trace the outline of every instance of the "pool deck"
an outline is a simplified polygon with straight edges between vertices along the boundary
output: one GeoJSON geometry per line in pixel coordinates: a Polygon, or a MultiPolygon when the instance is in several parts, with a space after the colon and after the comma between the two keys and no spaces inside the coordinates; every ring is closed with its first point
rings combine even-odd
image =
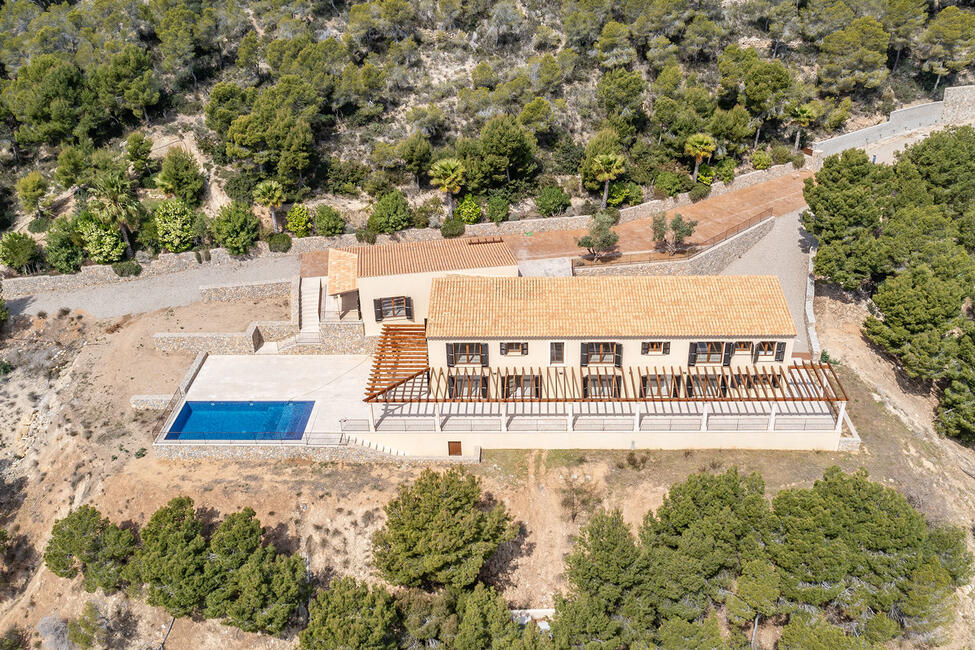
{"type": "Polygon", "coordinates": [[[341,431],[340,419],[368,418],[368,406],[362,401],[370,367],[370,356],[364,355],[209,355],[185,396],[185,400],[264,401],[315,400],[315,405],[304,433],[337,433],[341,431]]]}

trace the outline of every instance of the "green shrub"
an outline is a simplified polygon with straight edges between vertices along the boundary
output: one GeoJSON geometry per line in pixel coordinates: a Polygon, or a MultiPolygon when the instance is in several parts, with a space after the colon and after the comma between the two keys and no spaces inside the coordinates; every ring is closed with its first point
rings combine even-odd
{"type": "Polygon", "coordinates": [[[241,202],[249,205],[252,202],[254,189],[258,183],[256,178],[244,172],[238,172],[230,177],[224,185],[224,191],[231,200],[241,202]]]}
{"type": "Polygon", "coordinates": [[[129,136],[126,142],[126,157],[136,175],[140,179],[147,175],[151,168],[151,161],[149,157],[153,146],[153,140],[149,138],[140,132],[136,131],[129,136]]]}
{"type": "Polygon", "coordinates": [[[258,239],[260,230],[260,221],[251,211],[248,204],[236,201],[231,204],[222,208],[211,225],[211,230],[217,243],[233,255],[245,255],[258,239]]]}
{"type": "Polygon", "coordinates": [[[345,229],[346,223],[338,211],[330,206],[326,205],[319,205],[316,211],[314,223],[317,234],[323,236],[335,236],[343,234],[345,229]]]}
{"type": "Polygon", "coordinates": [[[607,201],[608,205],[616,207],[623,205],[636,205],[643,202],[643,192],[639,185],[631,181],[616,181],[610,184],[609,193],[607,201]]]}
{"type": "Polygon", "coordinates": [[[766,151],[762,150],[758,150],[752,153],[752,165],[757,170],[764,170],[770,168],[772,165],[772,156],[766,151]]]}
{"type": "Polygon", "coordinates": [[[180,199],[170,199],[161,202],[153,212],[153,219],[155,223],[159,245],[171,252],[178,253],[190,250],[193,246],[195,238],[195,232],[194,223],[197,215],[180,199]]]}
{"type": "Polygon", "coordinates": [[[689,191],[689,197],[692,202],[696,202],[705,198],[710,194],[711,189],[710,185],[706,185],[702,183],[698,183],[689,191]]]}
{"type": "Polygon", "coordinates": [[[79,270],[84,258],[84,253],[80,244],[80,237],[75,231],[67,217],[60,217],[54,221],[48,231],[46,240],[45,257],[48,265],[60,273],[74,273],[79,270]]]}
{"type": "Polygon", "coordinates": [[[378,233],[392,233],[407,228],[411,222],[411,216],[409,204],[401,191],[396,190],[385,194],[375,203],[367,223],[368,228],[378,233]]]}
{"type": "Polygon", "coordinates": [[[699,169],[697,183],[709,186],[711,185],[715,177],[715,170],[710,165],[702,164],[699,169]]]}
{"type": "Polygon", "coordinates": [[[458,206],[455,212],[455,217],[467,224],[473,224],[478,223],[481,219],[482,214],[480,206],[471,194],[467,194],[458,206]]]}
{"type": "Polygon", "coordinates": [[[566,210],[571,204],[570,198],[560,186],[556,185],[549,185],[540,190],[535,199],[536,207],[539,213],[546,217],[554,216],[560,214],[566,210]]]}
{"type": "Polygon", "coordinates": [[[386,171],[373,171],[363,182],[363,190],[371,196],[376,197],[394,190],[395,188],[392,178],[386,171]]]}
{"type": "Polygon", "coordinates": [[[444,221],[440,228],[441,234],[444,238],[454,238],[463,235],[465,231],[465,224],[458,219],[454,218],[455,219],[448,219],[444,221]]]}
{"type": "Polygon", "coordinates": [[[430,226],[433,219],[437,219],[439,222],[439,218],[443,213],[443,202],[438,198],[432,198],[426,200],[419,206],[413,210],[412,226],[416,228],[425,228],[430,226]]]}
{"type": "Polygon", "coordinates": [[[204,178],[194,158],[186,150],[175,148],[168,151],[162,162],[161,169],[156,179],[156,185],[165,192],[182,200],[188,205],[194,205],[198,204],[204,185],[204,178]]]}
{"type": "Polygon", "coordinates": [[[793,153],[791,147],[779,144],[781,145],[776,145],[771,148],[770,153],[772,160],[775,165],[780,165],[792,161],[793,153]]]}
{"type": "Polygon", "coordinates": [[[299,203],[293,205],[289,211],[286,218],[286,228],[297,237],[300,238],[308,236],[311,228],[311,216],[306,206],[299,203]]]}
{"type": "Polygon", "coordinates": [[[136,260],[126,260],[125,261],[117,262],[112,264],[112,269],[119,277],[126,277],[137,276],[141,274],[142,267],[136,260]]]}
{"type": "Polygon", "coordinates": [[[83,575],[82,587],[90,594],[100,589],[109,594],[117,590],[122,582],[122,568],[133,554],[135,547],[135,537],[132,532],[114,525],[94,507],[82,505],[54,523],[51,536],[43,555],[45,565],[54,574],[63,578],[74,578],[79,572],[83,575]]]}
{"type": "Polygon", "coordinates": [[[283,253],[290,250],[292,243],[291,237],[286,233],[274,233],[268,237],[268,245],[271,252],[283,253]]]}
{"type": "Polygon", "coordinates": [[[499,194],[494,194],[488,198],[486,206],[486,215],[488,220],[496,224],[505,221],[509,218],[510,208],[510,202],[506,196],[499,194]]]}
{"type": "Polygon", "coordinates": [[[83,213],[76,218],[75,229],[81,236],[85,250],[91,260],[98,264],[109,264],[121,260],[125,252],[125,245],[118,230],[96,219],[89,213],[83,213]]]}
{"type": "Polygon", "coordinates": [[[795,169],[800,169],[804,166],[806,161],[805,156],[802,152],[797,152],[791,156],[790,161],[795,169]]]}
{"type": "Polygon", "coordinates": [[[34,239],[29,234],[14,232],[6,232],[0,240],[0,262],[19,271],[23,271],[38,258],[38,248],[34,239]]]}
{"type": "Polygon", "coordinates": [[[356,240],[363,243],[374,244],[376,243],[378,232],[366,227],[356,229],[355,234],[356,240]]]}
{"type": "Polygon", "coordinates": [[[736,165],[734,159],[730,158],[725,158],[717,163],[714,168],[716,177],[725,184],[729,184],[734,180],[734,176],[736,165]]]}
{"type": "Polygon", "coordinates": [[[689,191],[693,186],[692,178],[687,174],[680,174],[668,171],[663,171],[658,174],[654,182],[654,188],[663,195],[672,197],[684,192],[689,191]]]}
{"type": "Polygon", "coordinates": [[[135,240],[141,250],[154,254],[160,253],[161,247],[158,236],[158,229],[154,217],[150,214],[143,220],[135,234],[135,240]]]}
{"type": "Polygon", "coordinates": [[[39,234],[47,231],[51,224],[51,219],[42,216],[38,216],[29,222],[27,229],[30,233],[39,234]]]}
{"type": "Polygon", "coordinates": [[[332,157],[328,162],[325,183],[325,189],[330,192],[340,194],[353,195],[357,194],[359,185],[362,183],[369,171],[368,167],[359,163],[343,161],[332,157]]]}

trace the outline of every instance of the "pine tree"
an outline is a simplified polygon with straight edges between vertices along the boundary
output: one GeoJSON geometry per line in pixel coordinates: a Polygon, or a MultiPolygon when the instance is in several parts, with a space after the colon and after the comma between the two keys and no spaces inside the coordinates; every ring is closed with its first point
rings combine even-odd
{"type": "Polygon", "coordinates": [[[394,631],[398,616],[392,597],[381,586],[373,587],[358,583],[353,578],[342,578],[331,583],[328,588],[320,591],[310,605],[308,626],[300,633],[300,647],[304,650],[394,650],[397,646],[394,631]]]}

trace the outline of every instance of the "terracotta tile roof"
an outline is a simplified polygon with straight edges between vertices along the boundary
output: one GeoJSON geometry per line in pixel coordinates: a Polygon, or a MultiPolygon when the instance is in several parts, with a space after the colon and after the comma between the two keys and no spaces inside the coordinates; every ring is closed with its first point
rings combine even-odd
{"type": "Polygon", "coordinates": [[[527,277],[505,278],[464,276],[450,276],[433,279],[426,335],[431,338],[537,337],[542,338],[658,336],[796,336],[796,330],[778,279],[774,276],[649,276],[527,277]]]}
{"type": "Polygon", "coordinates": [[[328,271],[327,292],[329,296],[355,290],[357,286],[357,257],[355,253],[340,249],[330,249],[328,260],[328,271]]]}

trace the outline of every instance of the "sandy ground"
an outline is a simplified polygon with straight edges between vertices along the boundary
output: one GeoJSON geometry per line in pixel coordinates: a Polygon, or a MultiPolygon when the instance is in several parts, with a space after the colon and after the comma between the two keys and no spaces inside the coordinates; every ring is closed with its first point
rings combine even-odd
{"type": "MultiPolygon", "coordinates": [[[[84,594],[78,582],[58,579],[43,568],[40,557],[54,520],[75,506],[90,502],[116,521],[140,524],[173,496],[191,495],[209,523],[245,506],[253,506],[267,529],[267,539],[282,549],[306,554],[317,584],[339,574],[377,581],[371,565],[370,537],[384,519],[382,508],[402,483],[412,480],[422,468],[404,464],[351,465],[290,461],[165,461],[137,451],[148,447],[159,416],[133,413],[126,405],[131,393],[163,393],[173,389],[192,356],[163,354],[151,349],[149,338],[154,331],[237,330],[255,318],[278,318],[286,311],[283,302],[265,301],[232,305],[193,305],[109,321],[96,321],[76,313],[22,322],[13,329],[0,355],[14,361],[18,369],[0,382],[0,395],[6,399],[0,449],[0,520],[15,540],[7,558],[6,597],[0,604],[0,631],[14,624],[32,632],[44,616],[76,617],[89,598],[109,614],[116,648],[143,648],[162,639],[170,618],[137,599],[84,594]]],[[[877,356],[857,333],[863,307],[823,296],[816,301],[823,347],[841,360],[839,371],[851,400],[850,413],[865,443],[861,453],[708,451],[666,452],[502,451],[487,453],[482,464],[468,468],[482,479],[486,494],[506,505],[522,531],[491,563],[483,576],[498,586],[513,607],[548,607],[565,585],[563,562],[575,535],[594,507],[620,508],[627,522],[636,527],[648,509],[659,507],[669,485],[692,473],[723,471],[732,466],[764,474],[770,495],[785,487],[808,486],[834,463],[849,471],[864,465],[874,478],[901,491],[933,521],[949,521],[968,527],[975,519],[975,478],[975,457],[969,450],[935,436],[929,428],[930,401],[901,390],[887,361],[877,356]]],[[[294,648],[294,630],[281,640],[242,633],[216,621],[177,620],[166,646],[170,649],[294,648]]],[[[963,590],[952,648],[966,648],[968,630],[975,629],[975,608],[969,588],[963,590]]],[[[772,648],[778,631],[768,625],[760,636],[760,647],[772,648]]]]}

